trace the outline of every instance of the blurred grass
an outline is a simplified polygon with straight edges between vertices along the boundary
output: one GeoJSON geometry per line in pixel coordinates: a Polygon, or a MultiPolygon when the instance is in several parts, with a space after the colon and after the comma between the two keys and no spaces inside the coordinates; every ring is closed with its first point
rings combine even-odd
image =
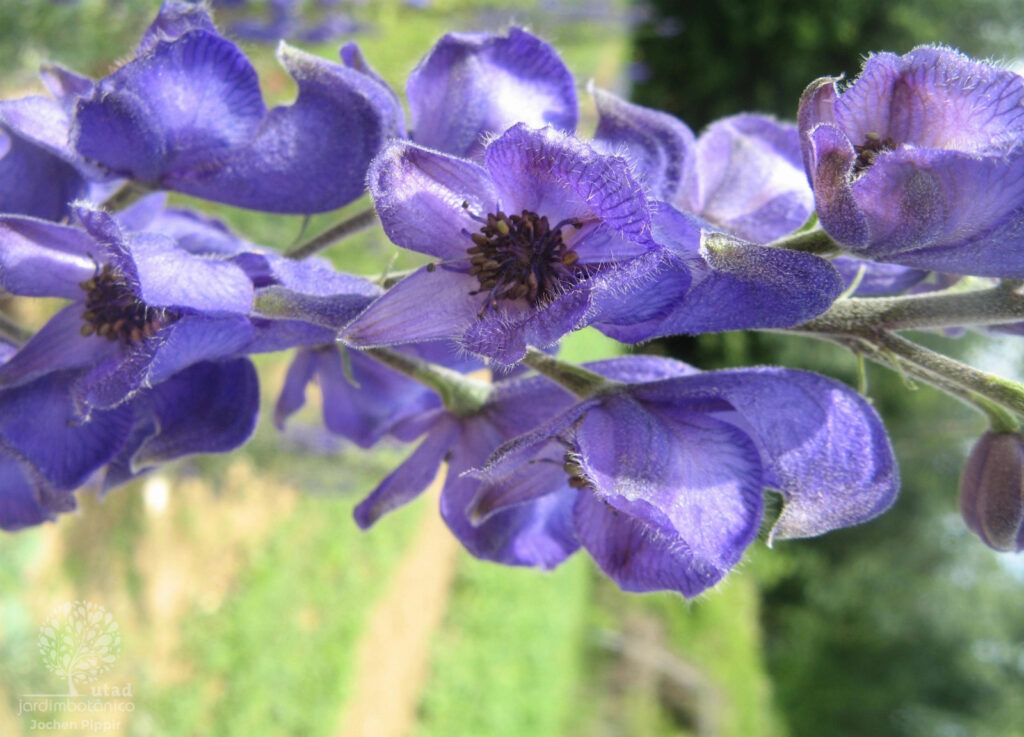
{"type": "MultiPolygon", "coordinates": [[[[126,647],[108,683],[128,681],[134,685],[136,712],[121,729],[125,735],[332,735],[352,688],[353,654],[371,609],[423,513],[436,514],[416,503],[361,535],[351,520],[351,506],[408,451],[389,448],[367,454],[323,436],[314,402],[291,422],[283,438],[264,420],[251,444],[234,456],[190,459],[163,472],[172,487],[166,508],[153,502],[143,481],[119,490],[100,505],[83,498],[84,511],[41,529],[0,537],[0,735],[26,733],[28,720],[14,716],[17,694],[52,690],[53,676],[43,670],[35,649],[36,629],[55,604],[77,597],[96,601],[111,611],[122,627],[126,647]]],[[[582,553],[552,574],[506,568],[461,557],[448,614],[431,651],[428,680],[422,693],[416,737],[694,735],[694,709],[712,708],[719,735],[779,736],[761,659],[756,588],[741,576],[691,606],[675,596],[636,597],[620,594],[582,553]],[[633,639],[636,621],[652,621],[656,646],[698,670],[715,691],[712,706],[682,705],[665,696],[660,677],[625,680],[637,667],[607,645],[609,632],[633,639]]],[[[424,11],[390,0],[360,7],[371,28],[357,39],[369,60],[396,90],[404,91],[404,78],[437,37],[449,30],[499,30],[515,20],[555,43],[579,81],[583,135],[593,130],[593,111],[582,86],[589,77],[604,87],[621,88],[628,44],[620,2],[562,3],[522,0],[514,8],[480,0],[437,0],[424,11]],[[564,16],[596,8],[604,21],[546,22],[544,9],[560,8],[564,16]]],[[[103,75],[116,56],[127,56],[158,4],[144,0],[82,0],[76,3],[0,3],[0,60],[7,72],[1,84],[6,91],[38,89],[33,70],[50,48],[65,65],[93,75],[103,75]]],[[[262,214],[171,195],[173,204],[194,206],[216,215],[253,241],[283,249],[368,205],[365,200],[310,220],[262,214]]],[[[398,254],[380,232],[371,230],[327,252],[345,270],[375,276],[398,254]]],[[[271,104],[289,103],[295,86],[276,64],[271,47],[246,44],[271,104]]],[[[591,329],[567,337],[562,352],[572,361],[616,356],[623,347],[591,329]]],[[[270,406],[283,377],[285,356],[258,356],[264,406],[270,406]]],[[[420,263],[416,254],[399,254],[391,269],[420,263]]],[[[337,43],[305,47],[336,59],[337,43]]]]}

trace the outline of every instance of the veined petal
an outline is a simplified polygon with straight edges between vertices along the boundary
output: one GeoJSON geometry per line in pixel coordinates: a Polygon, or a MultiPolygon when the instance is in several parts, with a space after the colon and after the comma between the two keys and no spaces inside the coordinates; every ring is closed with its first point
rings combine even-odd
{"type": "Polygon", "coordinates": [[[85,296],[80,283],[90,278],[97,269],[93,254],[98,250],[94,242],[79,229],[38,219],[13,215],[0,216],[0,288],[17,295],[39,297],[60,297],[68,299],[81,299],[85,296]]]}
{"type": "Polygon", "coordinates": [[[978,157],[958,152],[904,148],[884,155],[853,186],[854,197],[871,221],[871,244],[860,250],[871,258],[950,273],[1019,278],[1024,275],[1024,251],[1021,247],[1024,229],[1024,149],[1006,157],[978,157]]]}
{"type": "Polygon", "coordinates": [[[0,124],[0,212],[22,214],[57,221],[67,216],[70,212],[69,203],[85,195],[88,190],[87,182],[75,168],[46,150],[14,136],[7,135],[0,124]]]}
{"type": "MultiPolygon", "coordinates": [[[[585,224],[591,221],[602,221],[613,230],[632,240],[644,240],[650,229],[650,211],[641,187],[632,176],[627,159],[602,154],[582,141],[551,128],[535,130],[518,123],[489,145],[485,153],[485,164],[494,181],[502,206],[511,211],[527,210],[545,215],[553,222],[573,217],[585,224]]],[[[582,242],[580,257],[585,255],[582,242]]]]}
{"type": "Polygon", "coordinates": [[[663,590],[677,591],[688,597],[693,597],[723,579],[728,570],[692,554],[681,539],[677,531],[667,524],[654,524],[639,516],[624,514],[610,507],[593,495],[581,493],[577,498],[574,510],[575,532],[581,543],[607,575],[626,591],[644,592],[663,590]]]}
{"type": "Polygon", "coordinates": [[[339,52],[340,59],[345,66],[362,74],[369,79],[377,83],[380,89],[379,107],[384,111],[390,108],[391,122],[387,127],[397,136],[402,136],[406,130],[404,113],[401,101],[395,92],[367,61],[358,45],[352,41],[343,45],[339,52]]]}
{"type": "Polygon", "coordinates": [[[755,441],[766,470],[766,483],[778,488],[785,498],[785,507],[772,533],[775,539],[815,536],[836,528],[861,523],[883,512],[893,503],[899,486],[897,466],[884,427],[874,410],[856,392],[833,380],[807,372],[776,368],[761,368],[713,372],[640,386],[633,391],[636,398],[652,408],[677,401],[689,406],[698,401],[724,419],[742,428],[755,441]]]}
{"type": "Polygon", "coordinates": [[[175,0],[164,0],[157,17],[143,35],[137,48],[137,54],[142,55],[152,50],[155,45],[162,41],[173,40],[193,30],[201,30],[217,32],[213,22],[205,8],[201,5],[191,2],[183,2],[175,0]]]}
{"type": "Polygon", "coordinates": [[[62,510],[53,509],[43,503],[42,495],[53,497],[53,491],[44,491],[47,482],[33,470],[30,464],[24,462],[0,440],[0,529],[14,531],[55,519],[57,511],[67,511],[74,507],[74,497],[70,494],[66,495],[67,502],[62,510]]]}
{"type": "Polygon", "coordinates": [[[726,570],[735,564],[757,533],[762,511],[762,483],[761,462],[752,440],[735,427],[703,413],[678,407],[637,402],[625,395],[610,395],[585,415],[574,436],[583,477],[593,486],[595,496],[620,512],[667,531],[674,531],[679,546],[686,549],[699,568],[705,566],[726,570]]]}
{"type": "Polygon", "coordinates": [[[139,233],[130,237],[131,252],[139,279],[139,298],[149,306],[186,308],[207,313],[249,313],[253,307],[254,292],[252,283],[243,270],[232,263],[196,256],[181,249],[168,237],[153,233],[139,233]]]}
{"type": "Polygon", "coordinates": [[[360,528],[367,529],[385,514],[406,504],[423,492],[434,478],[445,456],[458,434],[457,424],[443,419],[426,436],[416,450],[365,499],[354,509],[354,517],[360,528]]]}
{"type": "Polygon", "coordinates": [[[443,37],[409,76],[407,91],[415,139],[420,144],[462,157],[479,157],[487,136],[501,133],[514,123],[523,122],[533,127],[549,125],[571,133],[577,124],[577,102],[573,77],[552,47],[526,31],[512,27],[507,35],[452,33],[443,37]]]}
{"type": "Polygon", "coordinates": [[[830,262],[839,272],[848,288],[859,278],[859,283],[854,294],[858,296],[878,296],[899,294],[921,282],[928,277],[928,271],[891,264],[865,261],[849,256],[839,256],[830,262]]]}
{"type": "Polygon", "coordinates": [[[762,115],[744,114],[716,121],[696,142],[696,163],[686,184],[675,203],[681,209],[695,213],[726,232],[756,243],[766,243],[794,231],[803,224],[814,210],[814,200],[802,166],[799,139],[795,126],[784,124],[762,115]]]}
{"type": "Polygon", "coordinates": [[[423,267],[402,280],[360,314],[339,336],[342,341],[355,347],[367,347],[453,338],[461,336],[476,320],[486,295],[470,296],[470,292],[479,288],[477,280],[465,273],[441,266],[433,270],[423,267]]]}
{"type": "Polygon", "coordinates": [[[98,83],[92,96],[78,102],[72,138],[79,152],[115,173],[158,186],[172,186],[221,166],[231,150],[249,142],[265,113],[255,70],[237,47],[209,30],[192,30],[169,41],[157,41],[146,52],[98,83]]]}
{"type": "Polygon", "coordinates": [[[397,140],[390,143],[372,163],[368,173],[369,188],[384,230],[390,239],[399,246],[449,260],[465,259],[467,249],[473,245],[468,234],[479,230],[479,225],[471,217],[471,212],[480,217],[498,210],[498,195],[486,170],[471,162],[425,149],[406,141],[397,140]]]}
{"type": "Polygon", "coordinates": [[[607,91],[595,87],[592,82],[587,87],[593,97],[599,114],[599,121],[594,137],[594,145],[609,154],[625,154],[635,164],[638,177],[654,198],[670,201],[676,196],[695,163],[694,149],[695,139],[693,132],[683,122],[668,114],[627,102],[607,91]]]}
{"type": "Polygon", "coordinates": [[[869,58],[860,77],[837,101],[836,118],[851,138],[858,142],[871,133],[917,147],[958,150],[973,154],[991,154],[1015,145],[1024,131],[1024,80],[1010,70],[975,61],[951,49],[934,47],[919,47],[902,57],[883,53],[869,58]]]}

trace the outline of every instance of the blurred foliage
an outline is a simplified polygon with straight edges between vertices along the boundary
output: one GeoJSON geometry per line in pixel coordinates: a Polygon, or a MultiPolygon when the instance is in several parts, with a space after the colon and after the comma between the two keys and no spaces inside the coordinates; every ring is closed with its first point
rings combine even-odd
{"type": "Polygon", "coordinates": [[[1024,47],[1024,18],[1019,0],[902,0],[833,0],[809,3],[804,0],[778,0],[768,3],[729,2],[679,3],[674,0],[648,0],[634,39],[634,101],[677,114],[697,132],[714,119],[745,111],[771,112],[786,119],[794,119],[800,94],[810,81],[822,76],[857,76],[863,56],[878,51],[906,52],[919,43],[942,43],[955,46],[974,56],[1016,57],[1024,47]]]}

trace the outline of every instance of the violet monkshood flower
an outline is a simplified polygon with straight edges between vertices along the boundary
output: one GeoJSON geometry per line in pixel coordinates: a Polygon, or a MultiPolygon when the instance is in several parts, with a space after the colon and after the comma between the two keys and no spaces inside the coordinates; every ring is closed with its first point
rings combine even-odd
{"type": "Polygon", "coordinates": [[[254,329],[249,319],[254,297],[254,285],[245,271],[238,265],[186,253],[169,237],[152,233],[124,234],[109,214],[82,206],[75,209],[84,229],[18,216],[0,216],[0,287],[16,295],[61,298],[71,300],[0,369],[0,388],[20,385],[52,372],[67,369],[84,369],[71,388],[77,408],[86,416],[91,409],[115,407],[140,389],[160,382],[196,362],[229,357],[241,352],[253,341],[254,329]]]}
{"type": "Polygon", "coordinates": [[[788,327],[823,313],[842,291],[842,281],[832,266],[818,256],[762,245],[800,228],[813,211],[813,198],[801,166],[796,128],[765,116],[744,114],[716,121],[697,139],[685,124],[671,115],[627,102],[603,90],[591,88],[600,116],[594,144],[602,150],[619,152],[631,160],[640,179],[652,197],[659,200],[652,219],[653,239],[664,248],[666,257],[646,275],[647,286],[633,304],[605,312],[595,326],[612,337],[630,343],[667,335],[753,328],[788,327]]]}
{"type": "Polygon", "coordinates": [[[500,444],[525,432],[572,405],[573,396],[544,377],[534,376],[495,382],[486,403],[473,415],[460,417],[440,407],[409,417],[392,428],[393,435],[409,442],[423,435],[423,439],[410,456],[355,508],[354,515],[359,526],[365,530],[384,515],[413,500],[428,487],[444,461],[448,464],[440,501],[441,516],[466,549],[476,557],[509,565],[555,568],[579,547],[571,528],[571,506],[575,494],[561,465],[545,468],[563,490],[494,514],[484,524],[472,524],[466,511],[476,494],[480,483],[464,473],[483,464],[500,444]]]}
{"type": "Polygon", "coordinates": [[[702,373],[677,362],[662,371],[675,377],[619,384],[579,403],[542,426],[504,445],[475,476],[483,483],[469,515],[485,524],[490,515],[563,492],[559,487],[537,482],[537,469],[562,464],[578,492],[573,504],[573,533],[605,572],[627,591],[673,590],[692,597],[716,583],[733,567],[757,534],[763,511],[762,492],[766,486],[780,491],[785,504],[771,535],[776,539],[807,537],[868,520],[888,508],[897,494],[898,478],[894,457],[881,421],[866,401],[845,385],[811,373],[777,368],[740,369],[702,373]]]}
{"type": "MultiPolygon", "coordinates": [[[[441,38],[409,75],[406,90],[412,125],[410,138],[421,146],[459,157],[480,161],[488,139],[502,133],[516,123],[524,123],[536,129],[549,125],[568,134],[574,131],[579,118],[574,78],[557,53],[549,44],[521,29],[513,27],[504,35],[485,33],[450,33],[441,38]]],[[[341,49],[342,63],[378,84],[390,94],[395,119],[402,119],[401,102],[363,57],[357,45],[351,42],[341,49]]]]}
{"type": "Polygon", "coordinates": [[[201,5],[166,1],[131,61],[95,84],[91,93],[77,102],[71,140],[81,156],[111,172],[154,188],[166,188],[233,205],[271,212],[306,214],[336,209],[363,194],[366,167],[386,139],[400,130],[390,97],[378,83],[343,65],[326,61],[282,44],[277,57],[299,86],[299,97],[293,105],[266,110],[254,68],[236,45],[219,35],[201,5]]]}
{"type": "Polygon", "coordinates": [[[392,141],[370,167],[369,184],[384,231],[396,245],[437,257],[441,262],[422,267],[393,287],[341,333],[341,339],[355,348],[456,338],[463,348],[506,365],[522,359],[527,345],[546,347],[598,317],[593,294],[599,292],[609,308],[627,300],[628,280],[619,279],[623,265],[653,251],[647,201],[622,158],[600,154],[584,143],[549,127],[538,131],[518,123],[488,145],[482,166],[404,141],[392,141]]]}
{"type": "Polygon", "coordinates": [[[254,428],[258,411],[258,389],[255,369],[246,358],[217,363],[199,362],[113,409],[92,411],[87,421],[80,416],[73,400],[74,386],[81,374],[80,370],[56,371],[14,388],[0,389],[0,529],[14,530],[41,523],[75,508],[74,492],[98,472],[103,474],[103,490],[107,491],[152,466],[192,453],[223,452],[236,448],[247,440],[254,428]]]}
{"type": "MultiPolygon", "coordinates": [[[[305,404],[305,386],[315,378],[321,390],[324,425],[329,431],[346,438],[364,448],[371,447],[405,420],[440,407],[441,403],[437,394],[422,384],[373,359],[335,344],[327,344],[298,350],[288,370],[283,388],[276,404],[274,419],[278,429],[283,429],[285,420],[305,404]],[[347,376],[344,364],[346,358],[349,363],[347,376]]],[[[397,349],[414,357],[463,373],[483,368],[481,361],[458,350],[444,340],[401,347],[397,349]]]]}
{"type": "Polygon", "coordinates": [[[1024,79],[1011,71],[971,59],[949,48],[919,47],[904,56],[884,53],[868,57],[860,77],[842,91],[833,77],[813,81],[801,98],[798,118],[804,162],[813,189],[820,223],[829,235],[858,257],[950,273],[1003,277],[1024,277],[1024,79]]]}

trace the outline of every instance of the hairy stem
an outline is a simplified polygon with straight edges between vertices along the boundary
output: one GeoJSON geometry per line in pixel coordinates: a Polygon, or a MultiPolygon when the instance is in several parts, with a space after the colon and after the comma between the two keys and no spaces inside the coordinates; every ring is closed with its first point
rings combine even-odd
{"type": "Polygon", "coordinates": [[[593,396],[604,389],[616,383],[586,369],[558,359],[532,347],[528,347],[523,362],[548,378],[567,389],[581,399],[593,396]]]}
{"type": "Polygon", "coordinates": [[[822,256],[832,256],[842,253],[842,246],[836,242],[821,228],[817,228],[800,232],[782,238],[768,244],[773,247],[816,254],[822,256]]]}
{"type": "Polygon", "coordinates": [[[469,378],[450,369],[400,352],[389,348],[379,347],[362,350],[363,353],[429,387],[439,395],[447,410],[460,417],[470,416],[478,412],[485,404],[492,390],[491,384],[469,378]]]}
{"type": "Polygon", "coordinates": [[[837,334],[850,334],[866,328],[893,330],[1003,324],[1024,321],[1024,295],[1004,285],[970,292],[941,293],[883,298],[855,298],[837,301],[826,313],[791,329],[795,331],[837,334]]]}
{"type": "MultiPolygon", "coordinates": [[[[912,361],[906,352],[902,357],[896,352],[887,347],[883,349],[870,341],[852,339],[848,341],[841,341],[857,353],[861,360],[866,355],[875,361],[890,368],[895,371],[904,372],[938,389],[987,415],[992,429],[998,432],[1017,432],[1021,425],[1015,414],[997,402],[945,375],[930,369],[925,365],[912,361]]],[[[921,351],[935,353],[913,343],[921,351]]],[[[940,354],[933,354],[949,361],[954,361],[940,354]]]]}
{"type": "Polygon", "coordinates": [[[311,239],[284,254],[289,258],[299,260],[309,257],[346,238],[366,230],[370,228],[377,223],[377,217],[374,208],[370,207],[333,226],[311,239]]]}

